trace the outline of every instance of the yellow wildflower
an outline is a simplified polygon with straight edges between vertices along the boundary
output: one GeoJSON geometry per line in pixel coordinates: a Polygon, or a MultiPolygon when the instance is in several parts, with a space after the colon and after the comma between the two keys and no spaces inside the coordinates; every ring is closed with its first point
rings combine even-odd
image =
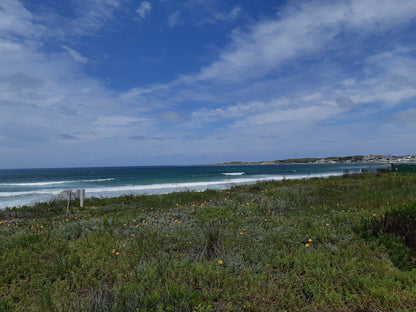
{"type": "Polygon", "coordinates": [[[304,245],[306,246],[304,247],[309,247],[311,245],[308,243],[304,245]]]}
{"type": "Polygon", "coordinates": [[[222,262],[224,261],[220,260],[219,259],[218,264],[222,265],[224,263],[222,262]]]}

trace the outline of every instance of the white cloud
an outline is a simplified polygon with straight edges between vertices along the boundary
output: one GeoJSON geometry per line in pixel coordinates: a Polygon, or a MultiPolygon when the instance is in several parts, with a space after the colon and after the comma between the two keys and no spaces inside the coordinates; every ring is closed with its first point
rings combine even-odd
{"type": "Polygon", "coordinates": [[[315,105],[299,108],[290,109],[282,110],[281,109],[275,110],[271,110],[264,113],[247,116],[244,120],[239,121],[234,125],[237,127],[245,127],[262,125],[282,123],[291,122],[302,122],[306,124],[313,123],[317,121],[322,121],[330,117],[332,117],[342,112],[342,110],[331,105],[315,105]]]}
{"type": "Polygon", "coordinates": [[[83,56],[79,53],[73,49],[65,45],[63,45],[62,48],[68,52],[68,53],[75,61],[80,62],[85,64],[89,62],[88,58],[87,58],[83,56]]]}
{"type": "Polygon", "coordinates": [[[201,126],[205,123],[216,122],[222,119],[230,119],[232,127],[247,127],[271,124],[285,123],[291,121],[301,121],[307,123],[322,121],[328,118],[335,116],[346,110],[337,106],[334,102],[328,101],[324,101],[321,94],[316,93],[308,95],[291,98],[287,98],[273,99],[267,102],[255,101],[228,106],[210,110],[204,109],[193,113],[192,117],[194,125],[201,126]]]}
{"type": "Polygon", "coordinates": [[[411,98],[416,97],[416,89],[398,90],[384,90],[377,92],[373,88],[373,90],[362,90],[360,95],[351,96],[351,99],[359,103],[384,103],[389,106],[397,105],[403,101],[411,98]]]}
{"type": "Polygon", "coordinates": [[[246,103],[240,103],[233,105],[224,106],[219,108],[212,109],[208,109],[204,108],[201,110],[197,111],[192,114],[192,117],[195,122],[209,122],[216,121],[219,119],[225,119],[245,117],[257,112],[257,113],[265,111],[270,109],[270,107],[277,107],[283,104],[282,100],[272,100],[268,102],[254,101],[246,103]]]}
{"type": "Polygon", "coordinates": [[[416,125],[416,110],[415,108],[411,108],[411,109],[401,111],[395,114],[395,115],[393,118],[393,120],[401,124],[410,124],[414,126],[416,125]]]}
{"type": "Polygon", "coordinates": [[[146,1],[142,1],[140,4],[140,5],[136,11],[142,20],[144,20],[146,17],[151,11],[152,6],[151,6],[150,2],[146,1]]]}
{"type": "Polygon", "coordinates": [[[281,13],[280,18],[255,24],[247,31],[235,31],[232,35],[232,41],[216,62],[204,68],[197,78],[204,80],[224,80],[235,81],[243,78],[250,79],[262,77],[275,70],[284,62],[293,58],[312,54],[324,50],[333,38],[347,29],[351,31],[359,31],[360,35],[381,32],[397,24],[403,24],[411,21],[416,14],[416,2],[412,0],[403,0],[399,1],[393,0],[352,0],[347,2],[337,2],[330,4],[316,1],[304,3],[297,7],[289,8],[281,13]]]}
{"type": "Polygon", "coordinates": [[[177,113],[173,111],[162,111],[157,114],[158,119],[162,120],[160,121],[175,122],[181,122],[185,120],[186,118],[177,113]]]}
{"type": "Polygon", "coordinates": [[[242,10],[239,6],[236,6],[227,12],[219,11],[213,11],[212,14],[202,18],[197,24],[198,25],[211,24],[215,24],[221,22],[231,22],[238,18],[242,10]]]}
{"type": "Polygon", "coordinates": [[[172,28],[180,24],[180,11],[174,11],[169,17],[167,22],[169,26],[170,27],[172,28]]]}
{"type": "Polygon", "coordinates": [[[32,14],[19,2],[14,0],[4,0],[0,2],[0,34],[7,37],[11,35],[18,35],[26,37],[30,35],[35,35],[35,31],[31,26],[33,18],[32,14]]]}
{"type": "Polygon", "coordinates": [[[98,126],[104,127],[111,126],[126,126],[133,123],[137,123],[143,120],[134,117],[124,116],[100,116],[102,117],[98,117],[94,124],[98,126]]]}
{"type": "Polygon", "coordinates": [[[191,24],[195,26],[203,26],[208,24],[229,23],[234,23],[241,15],[243,9],[239,6],[235,6],[231,8],[224,2],[215,0],[205,1],[185,0],[183,1],[163,1],[162,3],[174,12],[170,15],[167,22],[170,28],[172,28],[178,25],[191,24]]]}
{"type": "Polygon", "coordinates": [[[65,36],[69,36],[76,35],[74,36],[88,35],[94,33],[114,18],[116,10],[120,9],[119,1],[115,0],[74,0],[75,4],[75,9],[77,13],[77,17],[73,19],[66,19],[59,15],[55,21],[57,28],[61,30],[65,36]]]}
{"type": "Polygon", "coordinates": [[[170,88],[178,84],[176,83],[178,82],[171,82],[173,83],[160,84],[156,84],[146,87],[136,87],[129,90],[120,94],[120,98],[124,100],[134,100],[140,98],[140,96],[147,94],[150,94],[155,92],[159,92],[170,88]]]}

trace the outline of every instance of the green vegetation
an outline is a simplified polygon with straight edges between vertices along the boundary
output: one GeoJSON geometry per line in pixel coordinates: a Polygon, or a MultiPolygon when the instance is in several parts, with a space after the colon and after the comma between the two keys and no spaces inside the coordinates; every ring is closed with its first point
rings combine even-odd
{"type": "Polygon", "coordinates": [[[72,202],[70,215],[66,216],[66,202],[41,203],[35,206],[0,211],[0,311],[413,311],[416,304],[416,248],[415,244],[416,214],[416,177],[414,173],[387,172],[377,174],[347,175],[323,179],[289,180],[236,187],[225,191],[185,192],[154,196],[127,196],[109,199],[88,199],[82,209],[72,202]]]}
{"type": "Polygon", "coordinates": [[[392,164],[389,170],[396,172],[416,172],[416,164],[392,164]]]}

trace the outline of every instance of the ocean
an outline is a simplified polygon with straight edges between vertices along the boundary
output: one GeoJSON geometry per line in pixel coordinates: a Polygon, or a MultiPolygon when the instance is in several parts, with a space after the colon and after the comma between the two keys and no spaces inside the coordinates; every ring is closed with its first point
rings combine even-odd
{"type": "Polygon", "coordinates": [[[298,164],[294,165],[244,165],[222,166],[164,166],[142,167],[71,168],[49,169],[6,169],[0,170],[0,208],[32,205],[38,202],[46,202],[57,198],[60,193],[67,190],[85,189],[85,197],[113,197],[132,194],[160,194],[187,190],[202,191],[208,189],[225,189],[235,185],[250,184],[258,181],[307,178],[314,177],[327,177],[333,175],[341,175],[346,172],[355,173],[361,169],[370,170],[375,170],[383,165],[359,164],[298,164]]]}

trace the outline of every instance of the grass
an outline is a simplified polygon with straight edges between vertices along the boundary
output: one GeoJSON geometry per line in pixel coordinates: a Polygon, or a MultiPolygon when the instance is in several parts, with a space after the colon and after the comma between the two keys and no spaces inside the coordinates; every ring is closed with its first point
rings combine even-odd
{"type": "Polygon", "coordinates": [[[185,192],[162,195],[136,196],[86,200],[84,209],[71,204],[70,216],[66,216],[66,201],[56,201],[18,209],[0,210],[0,311],[413,311],[416,304],[416,252],[414,242],[416,199],[416,175],[412,173],[393,173],[349,175],[324,179],[290,180],[235,187],[225,191],[185,192]]]}

